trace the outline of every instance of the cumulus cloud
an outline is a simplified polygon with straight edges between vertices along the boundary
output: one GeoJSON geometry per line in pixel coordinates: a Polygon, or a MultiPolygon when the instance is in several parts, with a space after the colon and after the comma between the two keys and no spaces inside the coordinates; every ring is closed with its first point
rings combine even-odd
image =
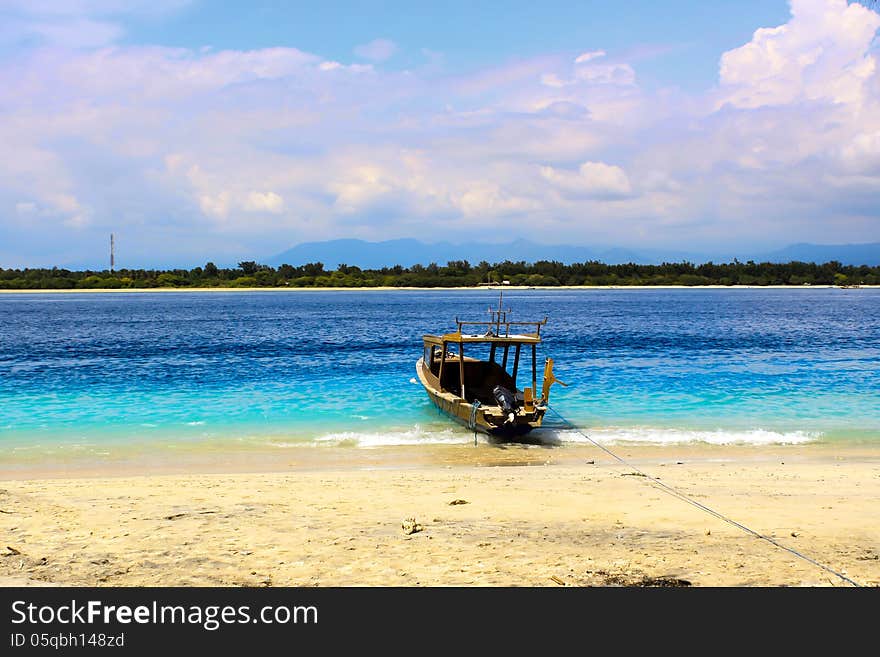
{"type": "Polygon", "coordinates": [[[604,57],[606,54],[606,52],[602,50],[596,50],[583,53],[576,57],[574,61],[577,64],[582,64],[598,58],[604,57]]]}
{"type": "MultiPolygon", "coordinates": [[[[369,64],[334,61],[292,47],[218,51],[146,46],[100,45],[77,50],[45,45],[20,52],[14,61],[0,61],[0,139],[11,156],[0,161],[0,233],[14,225],[22,245],[56,240],[58,249],[34,248],[28,255],[33,264],[47,253],[80,252],[112,230],[136,235],[145,250],[172,243],[179,253],[200,260],[207,249],[242,248],[269,255],[290,243],[336,237],[426,237],[424,225],[440,225],[453,231],[503,228],[504,236],[572,242],[704,244],[797,239],[828,242],[880,240],[880,80],[871,43],[880,18],[865,7],[840,0],[795,0],[787,23],[758,29],[748,42],[720,56],[718,84],[698,94],[642,87],[633,63],[597,49],[525,58],[461,75],[449,70],[385,71],[369,64]]],[[[112,21],[116,5],[109,0],[86,18],[112,21]]],[[[375,62],[394,53],[387,45],[361,57],[375,62]]],[[[53,20],[47,11],[16,17],[53,20]]]]}
{"type": "Polygon", "coordinates": [[[266,212],[276,214],[281,213],[284,209],[284,202],[282,197],[275,193],[271,192],[252,192],[248,195],[243,209],[253,212],[266,212]]]}
{"type": "Polygon", "coordinates": [[[738,107],[756,108],[765,105],[780,105],[798,101],[823,99],[838,103],[860,102],[866,82],[876,77],[876,59],[868,51],[880,23],[880,16],[858,3],[848,4],[846,0],[791,0],[792,18],[788,23],[777,27],[758,29],[748,44],[725,53],[721,58],[720,79],[723,91],[720,103],[730,103],[738,107]]]}
{"type": "Polygon", "coordinates": [[[567,79],[561,78],[555,73],[542,74],[541,81],[544,85],[552,87],[565,87],[582,83],[591,84],[602,84],[631,85],[635,83],[635,70],[627,63],[612,63],[595,61],[605,57],[606,53],[600,50],[581,54],[574,59],[574,67],[571,77],[567,79]]]}
{"type": "Polygon", "coordinates": [[[376,62],[382,62],[387,60],[393,56],[398,50],[397,46],[393,41],[383,38],[379,38],[354,48],[354,53],[359,57],[376,62]]]}
{"type": "Polygon", "coordinates": [[[228,217],[230,206],[230,194],[225,191],[213,196],[205,194],[199,197],[199,206],[204,214],[208,216],[222,219],[228,217]]]}
{"type": "Polygon", "coordinates": [[[564,193],[575,197],[596,198],[620,198],[628,196],[632,191],[629,179],[623,169],[618,166],[606,164],[602,162],[583,162],[577,172],[556,169],[550,166],[542,166],[540,172],[542,177],[564,193]]]}

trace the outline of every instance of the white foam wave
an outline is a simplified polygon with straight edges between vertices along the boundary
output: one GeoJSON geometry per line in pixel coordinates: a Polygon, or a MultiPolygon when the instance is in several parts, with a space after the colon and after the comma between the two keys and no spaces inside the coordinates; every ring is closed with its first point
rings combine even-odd
{"type": "Polygon", "coordinates": [[[385,446],[397,446],[421,444],[459,444],[467,441],[472,434],[456,431],[451,428],[437,429],[424,429],[418,425],[411,429],[370,432],[339,432],[326,434],[316,438],[317,443],[345,446],[372,447],[385,446]]]}
{"type": "MultiPolygon", "coordinates": [[[[743,430],[699,430],[649,427],[617,427],[585,428],[583,432],[567,429],[556,429],[544,427],[529,434],[528,441],[544,444],[587,444],[592,440],[605,445],[625,444],[670,445],[693,443],[701,443],[719,445],[755,445],[796,444],[812,442],[821,439],[822,432],[791,431],[785,432],[761,429],[743,430]]],[[[274,440],[268,444],[280,448],[312,446],[372,447],[429,444],[465,444],[473,441],[473,433],[456,427],[424,426],[417,425],[411,428],[365,431],[349,431],[333,432],[305,438],[301,442],[282,439],[274,440]]],[[[480,435],[479,440],[484,443],[488,437],[480,435]]]]}
{"type": "Polygon", "coordinates": [[[193,421],[191,422],[187,422],[186,425],[189,426],[200,426],[205,424],[205,421],[193,421]]]}
{"type": "Polygon", "coordinates": [[[560,430],[555,433],[562,442],[585,443],[590,441],[583,434],[602,444],[670,444],[704,443],[718,445],[748,444],[752,445],[799,444],[816,441],[822,436],[822,432],[793,431],[783,432],[763,429],[739,430],[699,430],[641,427],[607,427],[584,430],[583,433],[573,430],[560,430]]]}

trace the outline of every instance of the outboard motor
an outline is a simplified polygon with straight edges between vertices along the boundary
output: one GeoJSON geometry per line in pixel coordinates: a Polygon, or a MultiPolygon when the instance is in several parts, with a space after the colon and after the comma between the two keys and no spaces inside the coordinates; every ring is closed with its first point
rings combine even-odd
{"type": "Polygon", "coordinates": [[[508,389],[500,385],[496,385],[493,389],[493,395],[504,413],[507,416],[506,423],[513,423],[515,418],[515,398],[513,393],[508,389]]]}

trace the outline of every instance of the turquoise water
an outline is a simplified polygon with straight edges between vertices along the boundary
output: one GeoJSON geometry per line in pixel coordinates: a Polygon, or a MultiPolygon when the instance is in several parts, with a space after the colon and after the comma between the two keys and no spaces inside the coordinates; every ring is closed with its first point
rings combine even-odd
{"type": "MultiPolygon", "coordinates": [[[[181,448],[278,448],[307,444],[359,446],[470,441],[473,436],[437,413],[414,378],[423,333],[449,331],[455,317],[483,318],[487,307],[497,303],[497,291],[316,291],[101,294],[0,294],[0,443],[5,461],[66,453],[105,455],[132,449],[157,451],[181,448]]],[[[552,405],[599,440],[609,443],[721,443],[880,442],[880,290],[868,289],[626,289],[622,290],[508,290],[504,297],[516,320],[548,317],[542,355],[555,358],[557,376],[571,386],[553,388],[552,405]]],[[[576,442],[584,439],[551,421],[538,440],[576,442]]]]}

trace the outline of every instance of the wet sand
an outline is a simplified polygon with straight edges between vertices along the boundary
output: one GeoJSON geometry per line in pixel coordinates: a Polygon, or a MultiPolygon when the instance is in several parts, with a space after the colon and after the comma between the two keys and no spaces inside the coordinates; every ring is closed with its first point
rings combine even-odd
{"type": "Polygon", "coordinates": [[[244,463],[245,473],[218,464],[185,474],[153,464],[148,475],[97,467],[91,471],[0,472],[0,585],[45,584],[83,586],[607,586],[654,584],[733,587],[778,586],[851,586],[843,579],[669,494],[642,473],[861,584],[880,586],[880,449],[824,446],[614,448],[630,465],[623,465],[595,447],[556,447],[436,445],[431,447],[302,449],[244,463]]]}

